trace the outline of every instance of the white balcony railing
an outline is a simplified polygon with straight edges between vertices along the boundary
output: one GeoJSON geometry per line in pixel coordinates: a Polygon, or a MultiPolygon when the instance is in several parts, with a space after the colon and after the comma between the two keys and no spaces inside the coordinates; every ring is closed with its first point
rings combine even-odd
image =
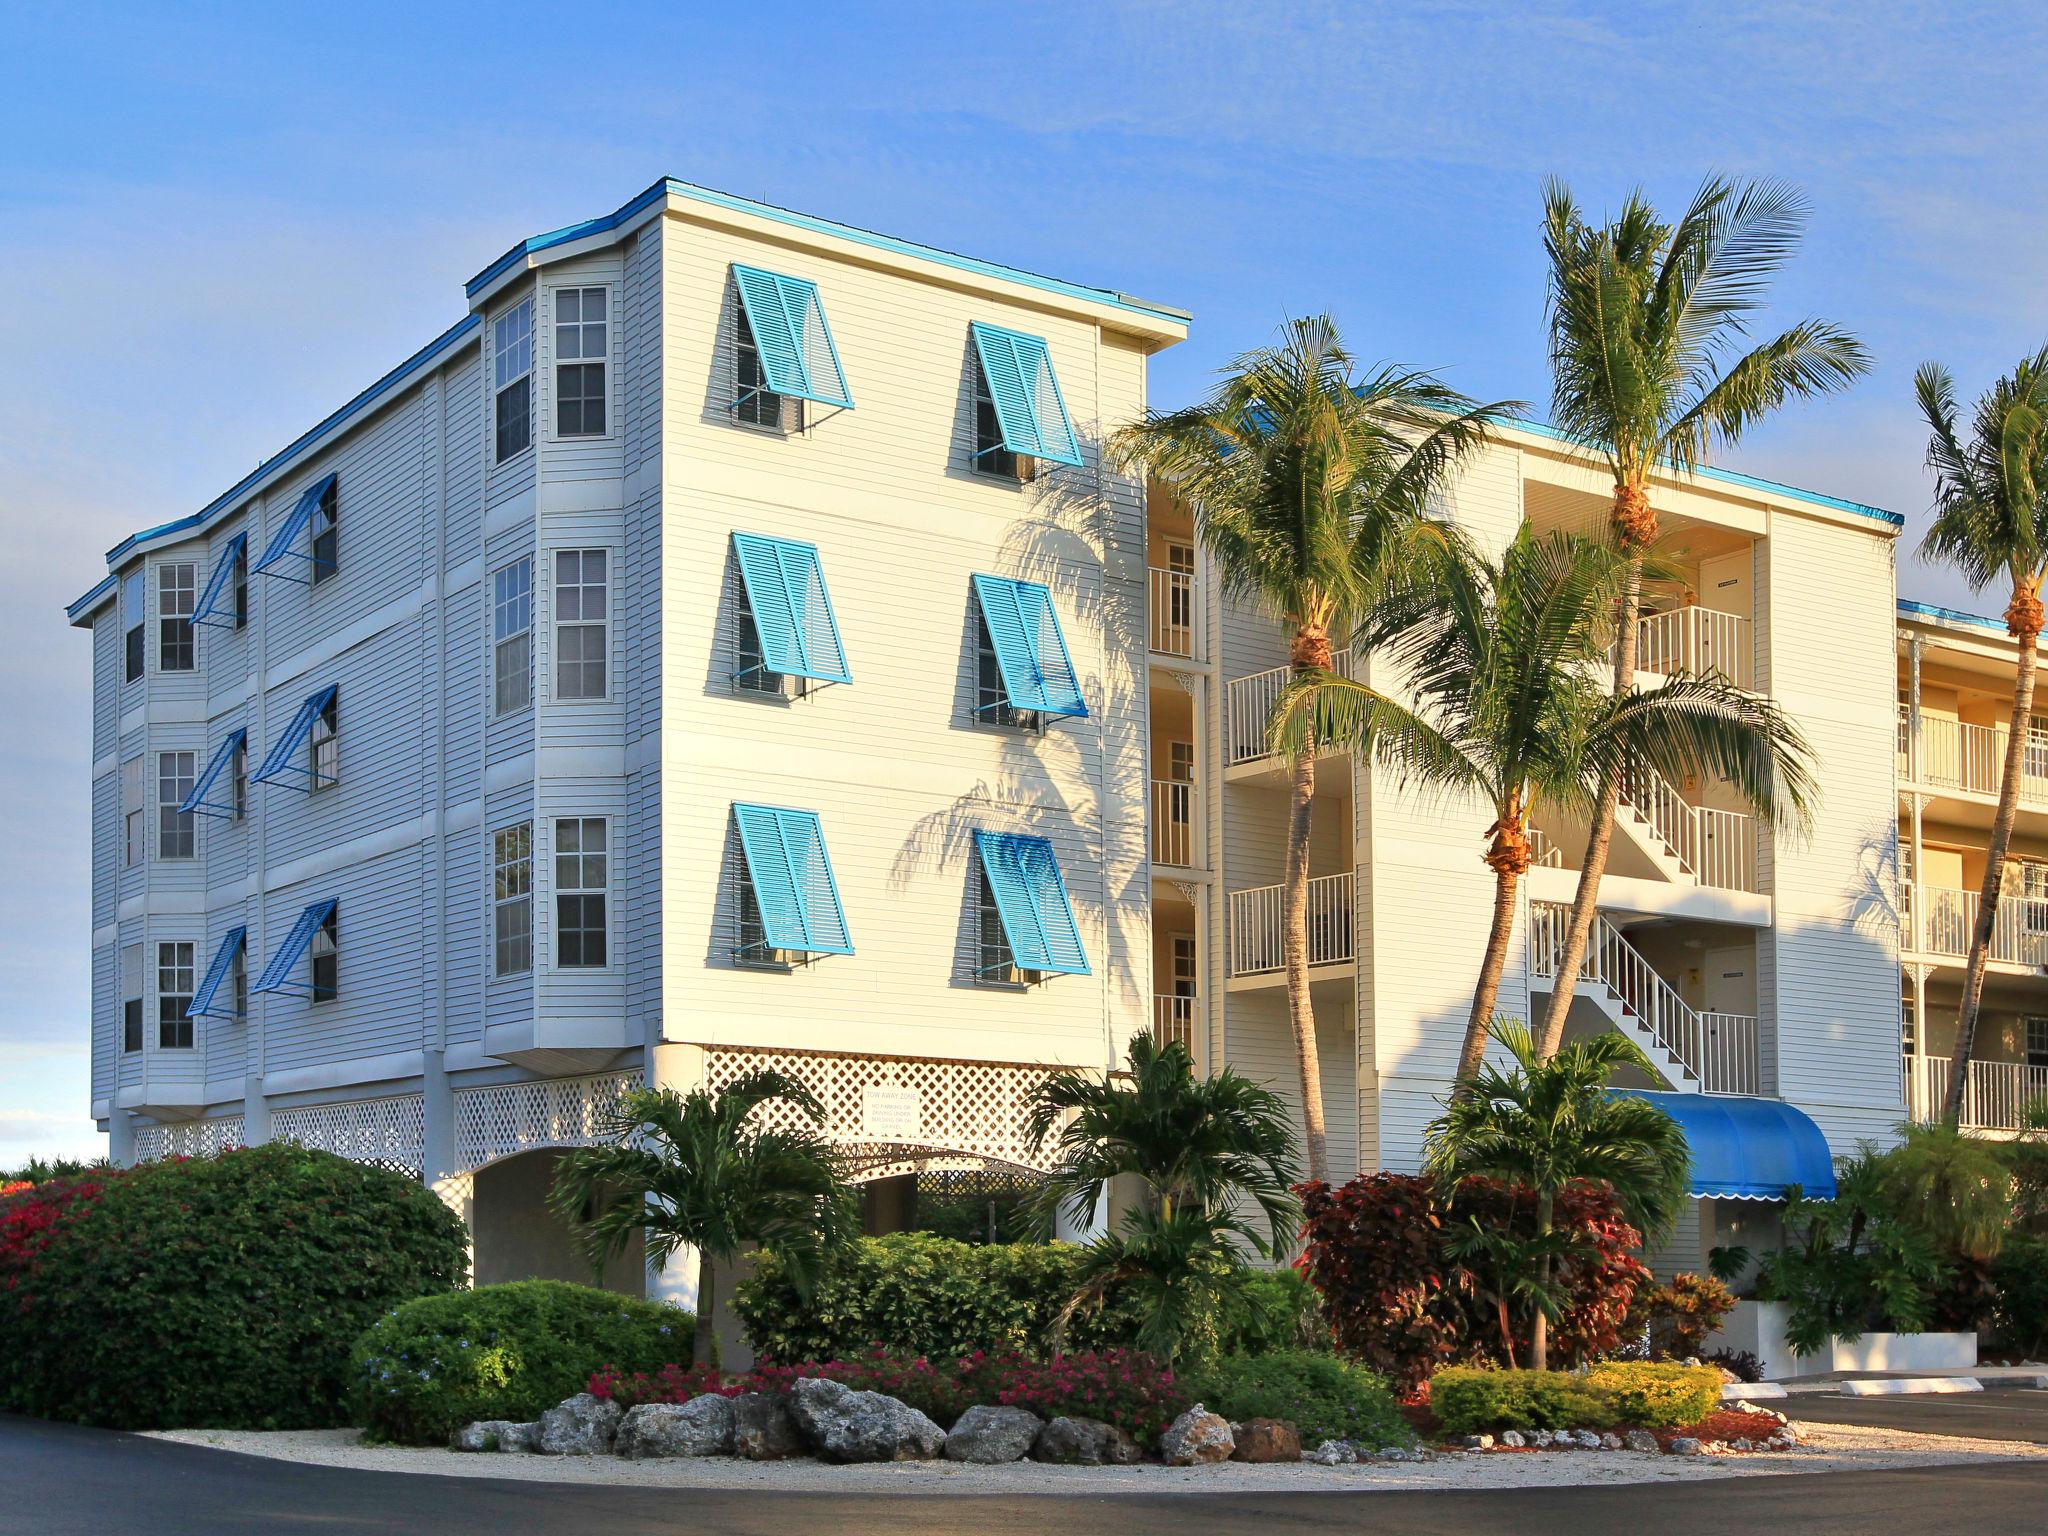
{"type": "Polygon", "coordinates": [[[1149,571],[1149,646],[1153,653],[1200,660],[1203,655],[1200,639],[1201,619],[1194,573],[1151,567],[1149,571]]]}
{"type": "MultiPolygon", "coordinates": [[[[1230,680],[1225,689],[1225,722],[1227,763],[1235,765],[1268,756],[1267,733],[1274,706],[1293,675],[1291,666],[1281,666],[1230,680]]],[[[1350,676],[1351,651],[1347,648],[1334,653],[1331,670],[1343,676],[1350,676]]]]}
{"type": "Polygon", "coordinates": [[[1532,825],[1527,831],[1533,865],[1538,867],[1565,868],[1564,851],[1556,845],[1546,832],[1532,825]]]}
{"type": "Polygon", "coordinates": [[[1752,626],[1747,617],[1689,605],[1643,616],[1638,622],[1637,670],[1659,674],[1685,672],[1697,675],[1717,673],[1737,688],[1752,689],[1754,676],[1752,626]]]}
{"type": "Polygon", "coordinates": [[[1154,863],[1184,868],[1198,868],[1195,785],[1192,781],[1153,779],[1151,783],[1150,809],[1151,857],[1154,863]]]}
{"type": "Polygon", "coordinates": [[[1162,1046],[1178,1043],[1192,1054],[1195,1050],[1194,1033],[1198,997],[1154,994],[1154,1033],[1156,1043],[1162,1046]]]}
{"type": "MultiPolygon", "coordinates": [[[[1283,886],[1273,885],[1233,891],[1229,895],[1229,970],[1236,977],[1284,970],[1283,886]]],[[[1308,882],[1307,911],[1308,964],[1315,966],[1348,961],[1353,957],[1353,875],[1348,872],[1313,878],[1308,882]]]]}
{"type": "MultiPolygon", "coordinates": [[[[1900,773],[1904,779],[1932,788],[1995,796],[2000,792],[2009,733],[2006,727],[1975,724],[1923,714],[1920,721],[1917,771],[1914,764],[1910,710],[1901,707],[1898,745],[1900,773]]],[[[2019,798],[2022,803],[2048,805],[2048,732],[2033,731],[2022,758],[2019,798]]]]}
{"type": "Polygon", "coordinates": [[[1756,823],[1749,814],[1691,805],[1661,774],[1644,764],[1631,769],[1624,784],[1624,797],[1687,872],[1704,886],[1754,892],[1757,888],[1756,823]]]}
{"type": "MultiPolygon", "coordinates": [[[[2019,1130],[2031,1105],[2048,1103],[2048,1068],[2018,1062],[1971,1060],[1962,1110],[1962,1124],[1967,1128],[1985,1130],[2019,1130]]],[[[1915,1121],[1936,1122],[1944,1116],[1953,1075],[1953,1060],[1948,1057],[1913,1055],[1904,1058],[1908,1110],[1915,1121]]]]}
{"type": "MultiPolygon", "coordinates": [[[[1908,951],[1961,960],[1967,957],[1981,905],[1980,892],[1922,884],[1902,888],[1902,944],[1908,951]]],[[[1990,961],[2030,967],[2048,967],[2048,901],[2004,894],[1999,901],[1989,948],[1990,961]]]]}

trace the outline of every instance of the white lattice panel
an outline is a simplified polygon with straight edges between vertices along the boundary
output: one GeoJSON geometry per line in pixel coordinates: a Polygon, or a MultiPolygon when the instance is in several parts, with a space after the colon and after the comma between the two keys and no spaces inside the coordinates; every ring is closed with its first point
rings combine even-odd
{"type": "Polygon", "coordinates": [[[146,1162],[171,1157],[204,1157],[245,1144],[244,1121],[239,1115],[144,1127],[135,1132],[136,1162],[146,1162]]]}
{"type": "Polygon", "coordinates": [[[354,1161],[378,1165],[422,1178],[424,1158],[424,1100],[419,1094],[384,1099],[306,1106],[276,1111],[272,1117],[272,1139],[330,1152],[354,1161]]]}
{"type": "Polygon", "coordinates": [[[627,1090],[640,1086],[643,1075],[634,1071],[577,1078],[548,1079],[456,1091],[454,1097],[456,1163],[460,1169],[473,1170],[490,1162],[532,1148],[588,1145],[597,1139],[601,1120],[627,1090]]]}
{"type": "MultiPolygon", "coordinates": [[[[881,1177],[923,1168],[974,1167],[987,1160],[1038,1172],[1050,1167],[1052,1158],[1030,1146],[1025,1132],[1032,1095],[1057,1069],[1036,1065],[798,1052],[716,1050],[707,1051],[707,1087],[717,1092],[748,1072],[772,1069],[805,1084],[826,1108],[826,1137],[854,1160],[863,1177],[881,1177]]],[[[767,1125],[789,1128],[807,1123],[793,1106],[777,1105],[763,1111],[767,1125]]]]}

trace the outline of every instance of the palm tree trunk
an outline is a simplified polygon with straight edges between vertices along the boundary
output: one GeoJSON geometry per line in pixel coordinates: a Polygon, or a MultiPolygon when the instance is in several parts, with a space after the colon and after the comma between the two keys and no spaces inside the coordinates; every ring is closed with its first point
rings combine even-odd
{"type": "Polygon", "coordinates": [[[715,1298],[715,1276],[713,1259],[708,1251],[700,1247],[698,1251],[698,1282],[692,1352],[692,1364],[701,1368],[712,1363],[715,1343],[714,1322],[715,1298]]]}
{"type": "Polygon", "coordinates": [[[1485,860],[1497,875],[1491,928],[1457,1068],[1459,1090],[1479,1070],[1490,1035],[1490,1028],[1512,935],[1519,881],[1529,862],[1527,838],[1523,824],[1520,792],[1512,793],[1492,829],[1493,842],[1485,860]]]}
{"type": "Polygon", "coordinates": [[[1307,900],[1311,810],[1315,788],[1315,758],[1312,745],[1292,766],[1283,902],[1283,953],[1291,1025],[1301,1082],[1304,1141],[1308,1180],[1323,1181],[1327,1178],[1326,1130],[1315,1019],[1310,989],[1307,900]]]}
{"type": "Polygon", "coordinates": [[[1959,1006],[1944,1119],[1951,1127],[1961,1122],[1973,1054],[1989,948],[1993,937],[2008,848],[2016,818],[2018,792],[2031,723],[2036,667],[2036,643],[2041,630],[2042,603],[2029,586],[2017,585],[2007,613],[2008,627],[2019,644],[2018,664],[1999,797],[1986,856],[1986,867],[1959,1006]]]}
{"type": "MultiPolygon", "coordinates": [[[[1589,830],[1589,837],[1562,950],[1556,958],[1551,994],[1537,1042],[1539,1059],[1550,1060],[1561,1046],[1565,1025],[1597,915],[1599,889],[1609,855],[1621,791],[1621,774],[1617,770],[1604,775],[1589,830]]],[[[1632,562],[1622,594],[1615,651],[1614,690],[1617,698],[1632,689],[1636,669],[1641,591],[1640,565],[1632,562]]],[[[1654,537],[1654,514],[1647,513],[1647,498],[1637,489],[1641,501],[1628,506],[1627,488],[1617,487],[1614,519],[1617,535],[1627,548],[1654,537]],[[1644,536],[1644,519],[1648,519],[1648,534],[1644,536]]]]}
{"type": "MultiPolygon", "coordinates": [[[[1547,1314],[1542,1299],[1548,1295],[1552,1264],[1551,1255],[1546,1252],[1539,1259],[1539,1283],[1538,1302],[1532,1323],[1531,1370],[1548,1370],[1547,1314]]],[[[1536,1216],[1538,1241],[1547,1237],[1552,1228],[1554,1207],[1553,1196],[1548,1190],[1538,1193],[1536,1216]]]]}

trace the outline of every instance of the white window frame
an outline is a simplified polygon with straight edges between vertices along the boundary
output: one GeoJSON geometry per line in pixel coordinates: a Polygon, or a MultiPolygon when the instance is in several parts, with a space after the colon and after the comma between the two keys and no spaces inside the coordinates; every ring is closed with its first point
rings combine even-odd
{"type": "Polygon", "coordinates": [[[533,698],[533,557],[528,555],[508,563],[493,573],[492,602],[492,718],[502,718],[532,707],[533,698]],[[515,702],[507,703],[506,683],[516,674],[520,692],[515,702]],[[516,647],[517,659],[508,664],[508,651],[516,647]]]}
{"type": "Polygon", "coordinates": [[[339,481],[337,477],[327,487],[308,521],[309,587],[317,587],[339,574],[339,481]],[[323,567],[320,555],[320,545],[323,538],[331,538],[333,554],[323,567]]]}
{"type": "Polygon", "coordinates": [[[157,669],[159,673],[197,671],[197,637],[192,618],[197,599],[197,566],[191,562],[165,562],[156,567],[157,603],[157,669]]]}
{"type": "Polygon", "coordinates": [[[532,449],[534,433],[534,354],[536,343],[534,298],[530,295],[498,317],[493,323],[492,453],[494,465],[501,465],[532,449]],[[524,383],[522,438],[515,447],[505,447],[507,395],[524,383]]]}
{"type": "Polygon", "coordinates": [[[550,551],[551,602],[553,623],[551,698],[556,703],[595,704],[608,703],[612,695],[612,674],[609,639],[616,562],[609,547],[577,547],[550,551]],[[599,675],[602,686],[598,692],[563,692],[564,666],[590,667],[590,657],[580,654],[593,630],[597,637],[599,675]],[[573,662],[564,660],[564,636],[573,631],[578,633],[579,656],[573,662]],[[597,582],[588,581],[589,557],[596,556],[602,561],[602,572],[597,582]],[[589,593],[597,593],[598,617],[588,618],[589,593]],[[565,594],[575,592],[574,614],[565,618],[565,594]],[[564,581],[565,560],[575,560],[573,580],[564,581]]]}
{"type": "Polygon", "coordinates": [[[124,842],[123,869],[140,868],[147,860],[145,808],[146,788],[147,754],[138,754],[124,760],[121,767],[121,784],[124,842]]]}
{"type": "Polygon", "coordinates": [[[307,956],[309,989],[309,1001],[314,1004],[338,1001],[339,995],[338,906],[329,912],[310,940],[307,956]],[[319,977],[323,960],[332,966],[333,978],[323,993],[319,977]]]}
{"type": "Polygon", "coordinates": [[[615,905],[610,899],[615,854],[609,816],[559,816],[553,819],[551,847],[555,922],[552,926],[556,969],[598,973],[612,968],[615,945],[611,918],[615,905]],[[597,963],[564,960],[562,939],[570,927],[563,919],[564,897],[584,901],[593,897],[600,903],[601,923],[595,928],[579,923],[574,930],[579,933],[598,932],[603,945],[603,959],[597,963]],[[586,846],[588,831],[595,826],[603,840],[603,847],[592,851],[586,846]],[[564,850],[565,830],[574,826],[576,848],[564,850]],[[598,860],[596,880],[591,879],[591,860],[598,860]]]}
{"type": "Polygon", "coordinates": [[[146,1048],[146,1031],[144,1013],[146,985],[144,973],[145,945],[139,941],[120,946],[117,964],[121,994],[119,1054],[140,1055],[146,1048]]]}
{"type": "Polygon", "coordinates": [[[551,422],[556,441],[601,441],[614,436],[615,416],[611,394],[611,371],[609,367],[615,305],[609,284],[571,284],[554,289],[551,298],[553,384],[551,422]],[[562,418],[564,369],[598,369],[599,387],[595,397],[586,392],[576,397],[583,402],[595,398],[602,414],[599,430],[564,431],[562,418]],[[595,321],[584,318],[584,306],[594,293],[603,309],[595,321]],[[564,318],[565,302],[573,297],[576,310],[574,318],[564,318]]]}
{"type": "Polygon", "coordinates": [[[196,944],[188,941],[160,941],[157,947],[158,1050],[191,1050],[197,1046],[196,1021],[187,1015],[197,983],[196,944]],[[174,1031],[183,1038],[171,1042],[165,1039],[165,1031],[174,1031]]]}
{"type": "Polygon", "coordinates": [[[310,774],[309,793],[318,793],[334,787],[339,783],[340,753],[337,691],[316,716],[308,733],[306,746],[310,774]]]}
{"type": "Polygon", "coordinates": [[[123,579],[120,588],[120,620],[122,636],[122,665],[123,687],[141,682],[147,675],[147,575],[145,567],[139,565],[123,579]]]}
{"type": "Polygon", "coordinates": [[[196,812],[180,812],[177,808],[192,791],[198,770],[197,752],[171,750],[157,753],[158,859],[188,861],[198,857],[196,812]]]}
{"type": "Polygon", "coordinates": [[[492,977],[505,978],[531,974],[533,967],[533,876],[534,872],[533,823],[531,819],[496,829],[491,835],[492,977]],[[517,947],[516,963],[507,965],[508,938],[517,947]],[[507,933],[508,918],[517,924],[513,932],[507,933]]]}
{"type": "Polygon", "coordinates": [[[235,821],[246,819],[248,812],[248,762],[249,756],[248,741],[246,732],[231,754],[229,767],[231,802],[235,821]]]}

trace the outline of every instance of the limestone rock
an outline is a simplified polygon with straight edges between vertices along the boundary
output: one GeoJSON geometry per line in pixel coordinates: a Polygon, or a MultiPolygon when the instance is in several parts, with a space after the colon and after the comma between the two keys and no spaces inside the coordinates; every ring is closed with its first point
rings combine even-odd
{"type": "Polygon", "coordinates": [[[944,1448],[945,1459],[982,1464],[1010,1463],[1023,1459],[1031,1450],[1045,1422],[1026,1409],[1012,1406],[976,1405],[965,1410],[946,1438],[944,1448]]]}
{"type": "Polygon", "coordinates": [[[1676,1437],[1670,1442],[1669,1453],[1676,1456],[1698,1456],[1702,1454],[1702,1445],[1698,1439],[1690,1437],[1676,1437]]]}
{"type": "Polygon", "coordinates": [[[1624,1442],[1618,1434],[1611,1432],[1605,1432],[1600,1435],[1599,1439],[1600,1447],[1605,1450],[1620,1450],[1624,1448],[1624,1442]]]}
{"type": "Polygon", "coordinates": [[[1131,1465],[1141,1460],[1141,1452],[1129,1435],[1119,1427],[1089,1418],[1061,1416],[1051,1420],[1039,1431],[1030,1454],[1034,1461],[1073,1465],[1131,1465]]]}
{"type": "Polygon", "coordinates": [[[1661,1454],[1661,1448],[1654,1435],[1643,1429],[1635,1429],[1628,1432],[1624,1440],[1625,1447],[1629,1450],[1642,1453],[1661,1454]]]}
{"type": "Polygon", "coordinates": [[[741,1458],[760,1461],[779,1460],[802,1454],[805,1446],[783,1397],[774,1393],[743,1393],[731,1399],[733,1416],[733,1452],[741,1458]]]}
{"type": "Polygon", "coordinates": [[[1499,1439],[1499,1443],[1504,1447],[1517,1449],[1525,1448],[1528,1443],[1526,1438],[1521,1432],[1511,1429],[1503,1432],[1499,1439]]]}
{"type": "Polygon", "coordinates": [[[1753,1442],[1746,1437],[1738,1437],[1728,1442],[1729,1450],[1736,1452],[1748,1452],[1754,1449],[1753,1442]]]}
{"type": "Polygon", "coordinates": [[[1330,1466],[1355,1464],[1359,1458],[1356,1448],[1348,1441],[1339,1439],[1326,1439],[1304,1458],[1317,1465],[1330,1466]]]}
{"type": "Polygon", "coordinates": [[[1185,1466],[1216,1463],[1230,1458],[1234,1449],[1232,1433],[1227,1421],[1196,1403],[1176,1418],[1163,1434],[1161,1445],[1163,1457],[1168,1465],[1185,1466]]]}
{"type": "Polygon", "coordinates": [[[1459,1438],[1460,1447],[1467,1450],[1485,1450],[1493,1448],[1495,1441],[1491,1434],[1469,1434],[1459,1438]]]}
{"type": "Polygon", "coordinates": [[[1302,1446],[1298,1431],[1291,1422],[1268,1418],[1255,1418],[1232,1428],[1233,1448],[1230,1459],[1241,1462],[1254,1463],[1296,1462],[1302,1459],[1302,1446]]]}
{"type": "Polygon", "coordinates": [[[1402,1446],[1385,1446],[1373,1453],[1379,1460],[1401,1462],[1419,1462],[1428,1459],[1422,1451],[1402,1446]]]}
{"type": "Polygon", "coordinates": [[[946,1434],[924,1413],[884,1394],[853,1390],[842,1383],[822,1378],[798,1378],[789,1393],[790,1414],[801,1434],[823,1460],[838,1462],[888,1462],[937,1459],[943,1448],[946,1434]]]}
{"type": "Polygon", "coordinates": [[[603,1455],[611,1452],[618,1427],[624,1415],[617,1403],[581,1393],[544,1412],[539,1421],[535,1449],[543,1455],[603,1455]]]}
{"type": "Polygon", "coordinates": [[[538,1434],[538,1422],[492,1421],[475,1421],[456,1431],[451,1442],[454,1449],[469,1452],[508,1452],[533,1450],[538,1434]]]}
{"type": "Polygon", "coordinates": [[[1597,1450],[1602,1448],[1601,1436],[1590,1430],[1583,1429],[1572,1432],[1572,1438],[1579,1448],[1589,1450],[1597,1450]]]}
{"type": "Polygon", "coordinates": [[[702,1394],[682,1404],[650,1403],[630,1408],[620,1425],[613,1448],[617,1455],[631,1459],[716,1456],[732,1454],[734,1419],[731,1400],[716,1394],[702,1394]]]}

